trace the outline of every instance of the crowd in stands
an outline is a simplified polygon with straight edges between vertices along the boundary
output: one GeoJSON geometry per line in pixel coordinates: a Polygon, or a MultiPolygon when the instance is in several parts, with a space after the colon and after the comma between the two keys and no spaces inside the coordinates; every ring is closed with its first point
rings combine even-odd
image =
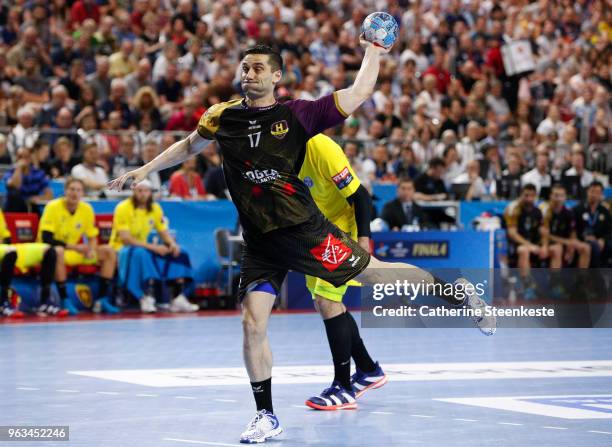
{"type": "MultiPolygon", "coordinates": [[[[359,67],[362,53],[357,39],[365,15],[377,9],[393,14],[400,25],[400,39],[382,65],[378,86],[372,98],[340,128],[329,131],[341,143],[364,182],[396,182],[401,177],[414,178],[419,192],[419,176],[427,173],[430,161],[442,159],[441,177],[445,194],[474,200],[490,197],[516,198],[522,182],[549,187],[548,176],[560,181],[565,175],[578,176],[584,189],[595,177],[607,185],[610,173],[610,104],[612,13],[605,0],[469,0],[356,1],[344,0],[249,0],[241,3],[234,0],[134,0],[115,3],[103,0],[1,2],[0,7],[0,125],[5,131],[0,140],[0,162],[16,163],[23,147],[31,149],[35,182],[42,184],[38,168],[49,178],[62,178],[69,174],[85,180],[89,195],[99,195],[108,179],[149,160],[184,132],[192,131],[206,107],[240,94],[237,66],[242,50],[256,42],[272,45],[282,50],[285,72],[277,96],[313,99],[349,85],[359,67]],[[536,69],[520,75],[507,75],[501,49],[508,42],[521,39],[529,41],[536,69]]],[[[177,173],[167,172],[151,180],[156,189],[182,198],[226,198],[216,148],[212,146],[195,163],[183,166],[177,173]]]]}

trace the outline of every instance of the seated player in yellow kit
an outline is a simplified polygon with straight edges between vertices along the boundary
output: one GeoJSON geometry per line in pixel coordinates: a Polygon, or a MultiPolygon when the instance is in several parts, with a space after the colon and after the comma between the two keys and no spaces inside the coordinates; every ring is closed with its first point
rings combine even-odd
{"type": "MultiPolygon", "coordinates": [[[[366,390],[381,387],[387,382],[387,377],[379,365],[372,360],[360,336],[357,324],[342,302],[348,286],[335,287],[324,280],[306,275],[306,284],[313,297],[315,305],[324,322],[334,364],[334,380],[331,387],[323,391],[321,395],[309,398],[306,402],[307,406],[320,410],[354,409],[357,405],[355,399],[361,396],[366,390]],[[356,363],[356,372],[350,377],[350,360],[351,356],[356,363]],[[351,333],[344,333],[348,327],[351,333]]],[[[305,159],[298,177],[307,185],[316,204],[321,211],[332,223],[358,241],[360,246],[369,251],[371,200],[369,194],[356,175],[342,149],[330,138],[321,133],[308,140],[305,159]]],[[[347,285],[360,285],[354,281],[350,281],[347,285]]]]}
{"type": "Polygon", "coordinates": [[[50,301],[50,289],[56,269],[57,257],[56,252],[50,245],[42,243],[33,243],[11,244],[11,234],[6,224],[4,215],[0,209],[0,238],[2,242],[0,246],[0,315],[10,318],[20,318],[24,316],[22,312],[12,307],[10,301],[11,285],[15,268],[24,273],[37,266],[41,266],[40,278],[41,284],[40,304],[37,308],[37,315],[42,316],[57,316],[62,317],[67,315],[68,311],[56,305],[50,301]]]}
{"type": "Polygon", "coordinates": [[[110,245],[119,252],[119,281],[139,302],[142,313],[153,313],[157,311],[156,300],[153,293],[155,281],[171,281],[173,286],[173,297],[168,308],[172,312],[198,312],[199,306],[189,302],[183,291],[185,281],[194,278],[188,254],[180,248],[168,230],[161,206],[153,201],[151,181],[145,179],[134,188],[132,197],[122,201],[115,207],[110,245]],[[150,235],[155,229],[162,243],[148,241],[150,235]]]}
{"type": "Polygon", "coordinates": [[[116,267],[116,252],[108,245],[97,245],[98,229],[95,224],[95,214],[92,206],[82,201],[85,190],[84,182],[75,178],[68,178],[65,183],[63,197],[52,200],[45,207],[40,221],[38,233],[38,240],[55,247],[59,258],[65,262],[59,263],[56,275],[57,286],[65,307],[73,314],[77,314],[78,310],[67,300],[66,283],[67,275],[66,266],[90,265],[100,265],[98,297],[94,302],[93,311],[115,314],[120,310],[112,304],[109,294],[116,267]]]}

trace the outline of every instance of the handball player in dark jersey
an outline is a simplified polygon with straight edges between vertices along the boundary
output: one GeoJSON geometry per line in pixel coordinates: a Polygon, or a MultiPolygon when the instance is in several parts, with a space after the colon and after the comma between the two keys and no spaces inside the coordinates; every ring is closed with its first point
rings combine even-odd
{"type": "MultiPolygon", "coordinates": [[[[365,284],[405,281],[449,285],[436,279],[429,273],[408,264],[382,262],[373,257],[355,241],[327,220],[316,206],[307,186],[297,177],[305,156],[307,140],[326,129],[338,125],[372,95],[378,75],[381,56],[390,50],[361,41],[366,50],[361,67],[352,86],[314,101],[296,100],[278,103],[273,92],[282,75],[282,60],[280,54],[269,47],[257,46],[246,51],[241,63],[241,83],[245,98],[213,105],[201,118],[197,129],[184,139],[172,145],[151,162],[114,180],[109,186],[120,190],[129,178],[136,185],[150,173],[178,164],[202,151],[212,139],[216,141],[223,156],[223,170],[231,197],[238,211],[245,241],[241,265],[239,295],[242,304],[243,322],[243,354],[258,412],[239,440],[244,443],[260,443],[281,433],[282,429],[272,407],[271,382],[272,355],[267,336],[268,320],[281,284],[289,269],[323,279],[337,287],[354,278],[365,284]]],[[[331,334],[330,345],[346,351],[344,357],[350,361],[352,330],[347,319],[343,319],[331,334]]],[[[441,297],[453,304],[463,304],[482,313],[487,303],[475,294],[469,294],[464,300],[441,297]]],[[[473,318],[480,330],[489,336],[495,332],[496,323],[494,315],[473,318]]],[[[354,390],[325,389],[324,394],[332,393],[340,401],[354,394],[354,390]]],[[[458,279],[464,289],[467,283],[466,279],[458,279]]]]}

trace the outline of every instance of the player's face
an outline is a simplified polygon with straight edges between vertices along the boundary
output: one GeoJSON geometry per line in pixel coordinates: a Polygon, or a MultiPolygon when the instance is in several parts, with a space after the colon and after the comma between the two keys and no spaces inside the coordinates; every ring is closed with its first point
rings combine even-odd
{"type": "Polygon", "coordinates": [[[566,200],[566,193],[564,189],[560,188],[555,188],[551,193],[551,200],[555,205],[564,204],[566,200]]]}
{"type": "Polygon", "coordinates": [[[536,191],[526,190],[522,192],[522,201],[524,205],[528,206],[532,206],[535,204],[536,198],[536,191]]]}
{"type": "Polygon", "coordinates": [[[82,198],[84,193],[82,184],[79,182],[73,182],[66,187],[65,194],[66,199],[68,203],[73,205],[78,203],[82,198]]]}
{"type": "Polygon", "coordinates": [[[152,192],[150,188],[142,186],[140,187],[136,187],[134,190],[134,196],[136,200],[136,201],[139,205],[143,205],[148,201],[151,196],[152,192]]]}
{"type": "Polygon", "coordinates": [[[587,197],[588,203],[592,204],[596,204],[601,202],[603,197],[603,192],[601,188],[597,186],[593,186],[588,189],[587,193],[587,197]]]}
{"type": "Polygon", "coordinates": [[[241,61],[241,86],[246,96],[250,99],[258,99],[264,97],[273,93],[275,84],[279,82],[281,77],[281,70],[273,71],[269,61],[269,56],[260,54],[249,54],[241,61]]]}

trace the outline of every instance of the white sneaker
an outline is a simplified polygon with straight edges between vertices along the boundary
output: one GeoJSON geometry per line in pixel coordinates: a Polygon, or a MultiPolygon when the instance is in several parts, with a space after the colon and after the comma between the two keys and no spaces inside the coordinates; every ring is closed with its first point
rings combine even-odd
{"type": "MultiPolygon", "coordinates": [[[[485,311],[488,307],[487,303],[475,293],[475,289],[473,285],[470,289],[474,290],[474,293],[469,293],[467,297],[463,302],[464,306],[473,310],[475,314],[471,318],[481,332],[485,335],[490,336],[495,334],[497,327],[496,317],[494,314],[486,315],[485,311]]],[[[462,284],[464,289],[468,284],[472,285],[466,278],[460,278],[454,282],[457,284],[462,284]]]]}
{"type": "Polygon", "coordinates": [[[277,436],[282,433],[283,430],[276,416],[266,410],[260,410],[249,424],[246,429],[241,435],[240,442],[248,444],[261,443],[265,442],[268,439],[277,436]]]}
{"type": "Polygon", "coordinates": [[[157,311],[155,303],[155,299],[151,296],[147,295],[145,295],[141,298],[140,303],[141,313],[154,313],[157,311]]]}
{"type": "Polygon", "coordinates": [[[180,294],[175,298],[172,301],[170,305],[170,312],[196,312],[199,310],[199,306],[195,304],[190,303],[184,295],[180,294]]]}

